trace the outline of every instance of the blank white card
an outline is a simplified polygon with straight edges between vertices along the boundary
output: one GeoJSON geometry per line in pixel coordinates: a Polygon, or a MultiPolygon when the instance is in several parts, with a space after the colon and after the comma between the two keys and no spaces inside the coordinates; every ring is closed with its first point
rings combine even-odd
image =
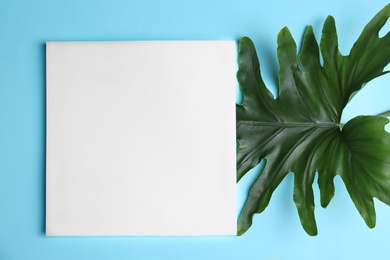
{"type": "Polygon", "coordinates": [[[46,46],[47,54],[47,149],[46,198],[46,235],[53,236],[158,235],[236,235],[236,168],[235,164],[236,143],[235,138],[236,43],[231,41],[141,41],[137,42],[48,42],[46,46]]]}

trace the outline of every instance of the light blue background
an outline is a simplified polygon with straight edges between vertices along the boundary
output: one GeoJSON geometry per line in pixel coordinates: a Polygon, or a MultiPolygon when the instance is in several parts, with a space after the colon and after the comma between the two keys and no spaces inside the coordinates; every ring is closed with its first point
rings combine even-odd
{"type": "MultiPolygon", "coordinates": [[[[302,230],[292,199],[292,175],[288,176],[276,191],[269,206],[264,213],[255,217],[253,227],[242,237],[45,237],[44,231],[45,189],[45,41],[93,40],[238,39],[246,34],[255,41],[261,61],[264,78],[270,89],[275,86],[274,80],[277,67],[275,51],[276,47],[276,35],[281,28],[288,25],[298,43],[306,25],[313,24],[316,34],[320,35],[322,24],[328,14],[332,14],[336,20],[342,53],[346,54],[364,26],[388,2],[381,0],[274,0],[270,1],[258,0],[168,0],[164,1],[152,0],[88,0],[84,1],[66,0],[55,1],[45,0],[0,0],[0,260],[17,259],[390,259],[390,207],[376,201],[377,217],[377,227],[372,230],[367,228],[352,203],[340,179],[336,178],[336,195],[326,210],[319,206],[318,187],[314,184],[316,200],[316,214],[319,231],[318,237],[310,237],[302,230]]],[[[359,114],[374,114],[390,110],[389,75],[369,84],[345,110],[344,120],[359,114]]],[[[239,208],[241,207],[250,182],[256,174],[256,169],[238,185],[239,208]]]]}

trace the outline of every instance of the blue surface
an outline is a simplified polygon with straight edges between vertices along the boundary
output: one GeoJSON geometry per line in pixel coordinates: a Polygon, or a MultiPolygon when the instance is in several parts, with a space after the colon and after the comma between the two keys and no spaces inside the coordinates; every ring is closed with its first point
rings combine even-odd
{"type": "MultiPolygon", "coordinates": [[[[246,34],[255,41],[262,65],[263,74],[268,87],[274,88],[274,78],[277,68],[275,51],[277,32],[287,24],[299,44],[305,25],[313,24],[316,34],[320,35],[323,22],[328,14],[332,14],[336,20],[342,53],[346,54],[364,26],[388,2],[381,0],[372,1],[334,0],[327,1],[311,0],[274,0],[270,1],[250,0],[196,0],[182,1],[134,0],[130,1],[88,0],[84,1],[64,0],[56,1],[0,0],[0,260],[17,259],[389,259],[390,207],[376,201],[377,217],[377,227],[372,230],[367,228],[352,203],[340,179],[336,177],[336,195],[326,210],[319,207],[319,192],[315,183],[316,214],[319,231],[318,237],[310,237],[302,230],[292,198],[293,175],[289,175],[275,193],[269,206],[264,213],[255,217],[253,226],[243,237],[86,237],[79,238],[65,237],[44,237],[45,165],[45,42],[56,40],[70,41],[77,40],[228,39],[238,39],[246,34]]],[[[350,103],[343,116],[344,121],[358,114],[376,114],[390,109],[388,80],[390,76],[386,75],[370,84],[350,103]]],[[[249,184],[257,173],[255,169],[238,186],[239,207],[241,207],[249,184]]]]}

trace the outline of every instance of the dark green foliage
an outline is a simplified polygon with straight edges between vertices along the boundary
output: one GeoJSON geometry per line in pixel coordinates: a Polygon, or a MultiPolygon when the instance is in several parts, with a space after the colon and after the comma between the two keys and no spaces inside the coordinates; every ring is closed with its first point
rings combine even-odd
{"type": "Polygon", "coordinates": [[[266,87],[261,77],[259,61],[252,41],[246,37],[241,39],[239,45],[239,69],[237,76],[244,98],[243,104],[237,106],[237,137],[239,144],[237,151],[237,177],[238,181],[248,171],[257,165],[261,159],[266,159],[266,164],[261,174],[252,186],[238,223],[238,235],[243,234],[251,226],[253,215],[262,212],[267,206],[274,191],[288,173],[294,172],[294,199],[303,228],[309,235],[317,235],[317,230],[314,213],[314,199],[312,185],[317,171],[322,207],[327,207],[334,194],[333,178],[337,175],[341,177],[357,209],[369,227],[374,227],[376,220],[373,196],[390,206],[390,136],[383,127],[390,121],[384,116],[358,116],[341,127],[340,120],[342,112],[353,94],[369,81],[384,74],[383,69],[390,61],[390,33],[380,39],[378,35],[390,15],[390,4],[377,14],[367,25],[347,56],[341,55],[338,48],[338,42],[334,19],[330,16],[325,21],[319,46],[314,36],[312,27],[308,27],[304,35],[300,55],[297,57],[297,47],[288,29],[282,29],[278,36],[279,86],[279,96],[276,100],[266,87]],[[323,66],[320,61],[320,52],[323,59],[323,66]]]}

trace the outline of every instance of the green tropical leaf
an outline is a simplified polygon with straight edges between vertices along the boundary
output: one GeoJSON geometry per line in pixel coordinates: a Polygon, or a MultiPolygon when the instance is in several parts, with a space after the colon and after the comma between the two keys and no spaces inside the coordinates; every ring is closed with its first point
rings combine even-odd
{"type": "Polygon", "coordinates": [[[244,97],[243,103],[237,106],[237,138],[239,145],[237,149],[237,176],[238,182],[243,175],[258,164],[264,158],[266,162],[264,169],[252,186],[238,222],[238,235],[243,234],[251,226],[253,215],[262,212],[267,206],[274,191],[288,173],[294,172],[294,192],[293,196],[303,228],[310,235],[317,235],[317,230],[314,213],[314,198],[312,186],[317,171],[322,206],[327,207],[335,192],[333,180],[337,174],[341,177],[357,209],[369,227],[374,227],[376,218],[373,198],[375,197],[390,206],[390,135],[383,129],[389,120],[382,116],[359,116],[342,125],[340,121],[343,110],[354,93],[362,88],[369,81],[384,74],[384,68],[390,61],[390,33],[380,38],[379,32],[390,16],[390,4],[377,14],[367,25],[347,56],[340,55],[334,19],[329,16],[325,21],[319,46],[310,26],[305,30],[300,55],[297,55],[297,47],[287,27],[279,32],[277,54],[280,67],[278,75],[279,96],[276,100],[265,85],[261,76],[258,58],[252,41],[246,36],[239,41],[239,68],[237,76],[244,97]],[[320,54],[324,60],[321,65],[320,54]]]}

